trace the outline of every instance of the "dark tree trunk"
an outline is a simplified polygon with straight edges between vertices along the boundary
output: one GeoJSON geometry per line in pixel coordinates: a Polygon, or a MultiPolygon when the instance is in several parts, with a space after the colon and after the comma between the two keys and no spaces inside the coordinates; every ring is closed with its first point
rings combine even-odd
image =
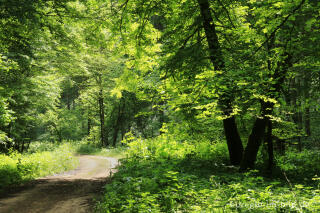
{"type": "Polygon", "coordinates": [[[127,130],[126,126],[124,113],[125,106],[122,107],[121,118],[121,122],[122,120],[121,125],[121,132],[120,130],[121,134],[121,141],[123,140],[126,133],[126,128],[127,130]]]}
{"type": "MultiPolygon", "coordinates": [[[[255,122],[251,133],[249,137],[247,146],[244,153],[243,159],[240,166],[240,170],[245,171],[243,170],[249,169],[254,167],[255,162],[256,158],[265,130],[269,118],[265,116],[272,114],[273,108],[273,103],[267,102],[262,101],[261,106],[261,112],[262,118],[257,118],[255,122]]],[[[278,99],[281,91],[281,86],[285,80],[286,74],[289,68],[292,67],[292,57],[289,52],[285,52],[283,56],[287,56],[284,61],[278,62],[274,74],[269,74],[275,81],[275,83],[270,85],[271,89],[268,91],[271,97],[271,98],[278,99]]],[[[268,54],[270,54],[270,48],[274,48],[274,42],[277,30],[275,30],[266,42],[268,54]]],[[[294,9],[290,16],[294,14],[305,2],[305,0],[302,0],[298,6],[294,9]]],[[[268,68],[270,72],[271,64],[272,63],[268,62],[268,68]]],[[[282,25],[288,20],[289,16],[282,23],[282,25]]]]}
{"type": "MultiPolygon", "coordinates": [[[[240,167],[240,171],[245,171],[245,170],[254,168],[254,166],[259,149],[264,136],[265,130],[269,119],[267,116],[272,114],[274,103],[261,100],[261,118],[258,117],[255,122],[246,147],[240,167]]],[[[269,76],[276,80],[274,83],[270,85],[269,95],[271,98],[278,99],[281,89],[281,87],[285,79],[288,69],[292,66],[291,55],[286,52],[285,55],[287,56],[285,60],[278,63],[274,73],[269,76]]],[[[268,52],[269,48],[274,44],[268,44],[268,52]]],[[[270,70],[271,66],[269,69],[270,70]]]]}
{"type": "Polygon", "coordinates": [[[247,169],[251,169],[255,167],[254,166],[259,148],[264,135],[266,124],[267,123],[266,119],[257,118],[255,122],[251,133],[249,137],[247,146],[246,146],[241,164],[240,170],[243,171],[247,169]]]}
{"type": "MultiPolygon", "coordinates": [[[[226,137],[230,158],[231,164],[235,165],[239,165],[241,161],[243,152],[243,147],[242,142],[240,136],[238,132],[236,121],[234,116],[230,115],[232,111],[231,105],[232,99],[226,95],[226,92],[224,91],[220,101],[219,102],[222,109],[224,113],[228,118],[223,121],[224,130],[226,137]]],[[[212,63],[216,70],[224,70],[225,66],[220,45],[218,39],[215,26],[210,10],[209,0],[198,0],[199,7],[201,12],[203,28],[204,28],[209,49],[211,63],[212,63]]]]}
{"type": "Polygon", "coordinates": [[[241,140],[239,135],[238,133],[235,117],[233,116],[224,120],[223,121],[224,129],[226,137],[230,159],[231,164],[234,165],[239,165],[241,162],[243,152],[243,148],[241,140]]]}
{"type": "Polygon", "coordinates": [[[25,140],[23,140],[22,143],[20,152],[23,153],[24,152],[25,140]]]}
{"type": "Polygon", "coordinates": [[[307,107],[305,110],[305,128],[307,136],[311,136],[311,132],[310,121],[310,107],[307,107]]]}
{"type": "Polygon", "coordinates": [[[25,145],[27,138],[27,134],[28,133],[24,132],[24,137],[22,141],[21,148],[20,152],[23,153],[25,149],[25,145]]]}
{"type": "Polygon", "coordinates": [[[113,142],[113,146],[116,147],[116,144],[117,140],[120,127],[119,128],[121,117],[121,99],[119,105],[118,110],[118,114],[116,122],[114,127],[113,142]]]}
{"type": "Polygon", "coordinates": [[[90,109],[88,106],[87,120],[87,135],[89,136],[91,131],[92,125],[91,114],[90,109]]]}
{"type": "Polygon", "coordinates": [[[268,170],[271,171],[272,171],[274,164],[274,154],[273,149],[272,132],[272,121],[269,119],[268,118],[267,125],[266,139],[268,151],[268,170]]]}
{"type": "Polygon", "coordinates": [[[306,108],[305,109],[305,129],[307,136],[311,136],[310,119],[310,92],[311,76],[311,72],[307,70],[306,72],[305,70],[304,83],[304,92],[306,108]]]}
{"type": "MultiPolygon", "coordinates": [[[[264,136],[266,127],[268,123],[269,118],[267,116],[272,114],[274,104],[270,102],[266,102],[262,100],[261,103],[261,117],[256,118],[255,122],[250,135],[248,141],[241,163],[240,167],[240,171],[244,171],[248,169],[253,169],[255,164],[256,158],[262,141],[264,136]]],[[[270,85],[272,90],[271,94],[271,98],[275,98],[275,99],[279,98],[279,94],[281,89],[281,86],[284,81],[285,77],[285,73],[288,71],[288,67],[291,66],[290,60],[291,58],[289,54],[285,61],[279,63],[277,68],[272,77],[277,81],[272,85],[270,85]]]]}
{"type": "Polygon", "coordinates": [[[62,136],[62,134],[61,130],[57,130],[58,132],[58,139],[61,144],[63,140],[62,136]]]}
{"type": "Polygon", "coordinates": [[[102,89],[100,89],[99,94],[99,100],[98,98],[99,105],[99,109],[100,125],[100,133],[101,145],[104,146],[109,145],[107,144],[106,144],[104,128],[105,124],[104,106],[103,92],[102,89]]]}
{"type": "Polygon", "coordinates": [[[242,161],[240,167],[240,171],[244,171],[248,169],[253,169],[255,164],[256,159],[259,149],[260,146],[265,134],[265,130],[268,122],[268,118],[265,116],[271,114],[273,108],[273,104],[269,102],[263,102],[263,100],[261,104],[262,118],[256,118],[256,120],[253,126],[252,131],[249,137],[247,145],[245,149],[242,161]]]}
{"type": "Polygon", "coordinates": [[[303,128],[303,119],[301,110],[298,114],[298,128],[299,132],[298,141],[298,148],[299,152],[301,152],[303,148],[301,137],[301,133],[303,128]]]}
{"type": "Polygon", "coordinates": [[[274,137],[276,144],[275,142],[276,148],[276,149],[280,155],[284,155],[285,153],[285,148],[286,148],[285,144],[285,140],[277,138],[276,136],[275,139],[274,137]]]}
{"type": "Polygon", "coordinates": [[[18,151],[20,151],[20,141],[15,141],[14,149],[18,151]]]}
{"type": "Polygon", "coordinates": [[[302,149],[301,138],[300,133],[301,135],[302,125],[303,125],[302,122],[303,122],[302,115],[300,108],[301,108],[301,102],[296,98],[300,97],[301,93],[301,86],[299,77],[296,77],[293,85],[294,87],[292,93],[292,104],[294,107],[295,112],[294,113],[292,118],[294,122],[297,126],[297,130],[296,134],[299,136],[297,136],[298,144],[298,150],[301,151],[302,149]]]}
{"type": "Polygon", "coordinates": [[[202,18],[202,21],[203,27],[205,31],[207,42],[209,47],[210,59],[216,70],[223,70],[225,66],[222,55],[222,53],[220,45],[216,31],[215,23],[214,22],[211,14],[209,2],[208,0],[198,0],[199,5],[202,18]]]}
{"type": "Polygon", "coordinates": [[[126,132],[125,133],[125,129],[126,128],[122,127],[121,132],[121,140],[123,140],[126,132]]]}
{"type": "Polygon", "coordinates": [[[87,131],[87,135],[90,135],[91,127],[91,120],[88,115],[88,120],[87,127],[88,125],[87,131]]]}

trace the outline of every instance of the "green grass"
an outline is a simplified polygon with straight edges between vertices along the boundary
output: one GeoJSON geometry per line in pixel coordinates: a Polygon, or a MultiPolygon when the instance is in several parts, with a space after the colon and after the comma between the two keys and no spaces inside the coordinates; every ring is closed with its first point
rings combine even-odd
{"type": "Polygon", "coordinates": [[[14,152],[9,155],[0,154],[0,192],[4,190],[7,186],[17,185],[30,180],[52,174],[58,173],[75,168],[78,165],[78,161],[76,157],[74,157],[74,149],[71,144],[63,144],[61,145],[57,145],[56,144],[54,148],[50,148],[51,151],[44,151],[40,149],[40,151],[34,151],[36,150],[31,148],[32,152],[24,154],[14,152]]]}
{"type": "Polygon", "coordinates": [[[300,154],[304,157],[295,158],[295,154],[290,153],[280,161],[282,170],[287,173],[290,183],[281,176],[269,178],[261,175],[260,171],[253,171],[246,173],[238,173],[238,168],[228,166],[227,149],[225,143],[212,144],[205,141],[197,143],[176,142],[173,136],[163,135],[155,139],[145,140],[137,139],[127,143],[130,148],[127,152],[127,158],[121,160],[121,164],[111,183],[106,186],[103,200],[98,203],[96,208],[97,212],[228,212],[320,212],[320,178],[310,178],[319,173],[317,166],[318,162],[313,162],[310,169],[299,166],[295,168],[304,170],[297,173],[304,172],[306,179],[302,180],[291,173],[291,169],[297,159],[302,166],[303,160],[308,161],[317,154],[312,152],[309,157],[308,152],[300,154]]]}
{"type": "Polygon", "coordinates": [[[95,155],[109,157],[113,157],[119,159],[124,158],[126,155],[127,147],[123,146],[120,146],[115,148],[111,147],[103,148],[96,146],[95,145],[85,141],[80,141],[82,142],[78,142],[76,146],[76,151],[78,154],[95,155]]]}

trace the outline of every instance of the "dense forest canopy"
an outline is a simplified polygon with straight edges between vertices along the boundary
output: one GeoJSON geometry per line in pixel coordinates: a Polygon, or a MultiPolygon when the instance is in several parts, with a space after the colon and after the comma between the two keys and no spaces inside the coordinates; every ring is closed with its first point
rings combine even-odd
{"type": "Polygon", "coordinates": [[[208,139],[213,145],[221,141],[227,144],[231,164],[239,166],[241,171],[254,167],[259,151],[268,153],[268,169],[274,167],[274,154],[284,154],[288,146],[301,150],[319,147],[320,65],[320,3],[316,0],[252,0],[248,1],[236,0],[181,0],[177,1],[159,0],[91,0],[87,1],[77,0],[0,0],[0,152],[5,153],[12,149],[22,152],[34,141],[86,140],[99,146],[118,146],[129,132],[137,137],[149,138],[168,133],[176,135],[180,141],[191,140],[195,142],[208,139]]]}

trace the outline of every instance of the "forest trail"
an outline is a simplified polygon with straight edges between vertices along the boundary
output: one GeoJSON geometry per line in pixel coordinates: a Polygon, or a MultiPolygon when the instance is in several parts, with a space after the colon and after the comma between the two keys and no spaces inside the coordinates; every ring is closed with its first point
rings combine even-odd
{"type": "Polygon", "coordinates": [[[11,193],[5,198],[0,199],[0,213],[57,213],[78,213],[93,212],[94,200],[100,193],[103,189],[101,188],[107,183],[107,178],[111,173],[115,172],[115,168],[118,164],[118,160],[114,158],[97,156],[83,155],[79,157],[80,163],[77,169],[60,174],[46,177],[35,180],[19,192],[11,193]]]}

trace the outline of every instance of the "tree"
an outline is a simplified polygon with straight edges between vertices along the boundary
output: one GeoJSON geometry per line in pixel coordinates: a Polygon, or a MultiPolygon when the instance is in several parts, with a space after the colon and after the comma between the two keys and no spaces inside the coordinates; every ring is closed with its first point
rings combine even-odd
{"type": "Polygon", "coordinates": [[[70,1],[32,1],[26,0],[24,1],[2,1],[0,8],[1,13],[0,22],[0,52],[4,62],[14,64],[14,66],[8,66],[8,71],[0,74],[1,76],[0,82],[4,92],[3,98],[7,100],[7,108],[14,113],[15,117],[6,127],[1,127],[2,131],[10,138],[14,138],[16,149],[27,139],[36,137],[35,130],[36,123],[34,105],[37,105],[33,90],[37,87],[34,83],[33,79],[46,68],[52,69],[52,64],[47,62],[44,68],[41,64],[41,57],[47,53],[49,49],[55,48],[55,42],[62,41],[66,38],[63,23],[65,14],[76,13],[71,8],[70,1]]]}
{"type": "Polygon", "coordinates": [[[160,1],[121,1],[113,5],[119,18],[115,24],[121,33],[124,42],[128,48],[136,48],[128,54],[136,62],[131,66],[146,73],[160,69],[164,84],[169,81],[171,88],[165,88],[175,100],[170,102],[177,110],[187,109],[195,115],[211,111],[210,116],[221,113],[230,156],[231,163],[236,165],[241,162],[241,169],[245,170],[253,167],[268,124],[270,119],[274,119],[273,114],[274,109],[279,107],[283,85],[294,66],[298,57],[293,46],[300,39],[292,34],[293,30],[300,33],[302,29],[295,28],[297,17],[304,16],[304,21],[314,19],[305,15],[310,5],[315,6],[313,2],[307,3],[303,0],[291,2],[287,1],[280,3],[276,1],[266,2],[255,1],[245,2],[239,1],[229,2],[200,0],[196,2],[188,1],[174,2],[160,1]],[[237,126],[236,115],[243,114],[248,114],[247,107],[252,107],[255,113],[251,113],[252,127],[244,153],[237,126]],[[139,65],[140,60],[147,64],[153,56],[158,61],[151,66],[139,65]],[[157,49],[160,43],[162,48],[157,49]],[[159,21],[156,17],[161,17],[159,21]]]}

